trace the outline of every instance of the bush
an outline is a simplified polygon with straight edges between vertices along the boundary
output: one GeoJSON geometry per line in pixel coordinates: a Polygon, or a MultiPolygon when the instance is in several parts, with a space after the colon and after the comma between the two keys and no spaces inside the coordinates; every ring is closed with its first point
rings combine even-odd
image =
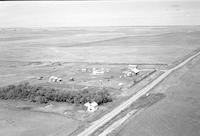
{"type": "Polygon", "coordinates": [[[48,102],[45,96],[36,96],[33,102],[37,102],[42,104],[43,103],[47,103],[48,102]]]}
{"type": "Polygon", "coordinates": [[[86,102],[90,102],[95,101],[100,105],[108,102],[112,102],[112,98],[107,90],[95,91],[84,90],[80,91],[66,91],[53,88],[46,88],[44,87],[31,85],[27,82],[16,85],[11,85],[1,88],[0,89],[0,98],[3,99],[11,99],[28,100],[32,102],[44,103],[48,103],[49,101],[62,102],[72,103],[79,104],[85,104],[86,102]]]}

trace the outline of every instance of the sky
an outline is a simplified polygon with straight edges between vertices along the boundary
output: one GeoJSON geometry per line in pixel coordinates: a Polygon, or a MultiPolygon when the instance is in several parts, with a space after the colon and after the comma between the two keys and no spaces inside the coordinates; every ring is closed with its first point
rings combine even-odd
{"type": "Polygon", "coordinates": [[[110,1],[102,0],[104,1],[97,0],[91,1],[78,0],[74,1],[6,1],[0,1],[0,27],[50,27],[91,26],[149,26],[176,25],[200,25],[200,0],[175,0],[134,0],[108,0],[110,1]]]}

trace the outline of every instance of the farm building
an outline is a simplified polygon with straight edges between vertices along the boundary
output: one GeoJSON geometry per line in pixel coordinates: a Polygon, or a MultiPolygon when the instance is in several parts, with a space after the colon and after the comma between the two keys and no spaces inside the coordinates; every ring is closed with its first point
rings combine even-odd
{"type": "Polygon", "coordinates": [[[88,102],[83,105],[87,107],[87,111],[89,112],[93,112],[97,110],[98,109],[98,105],[95,101],[93,102],[88,102]]]}

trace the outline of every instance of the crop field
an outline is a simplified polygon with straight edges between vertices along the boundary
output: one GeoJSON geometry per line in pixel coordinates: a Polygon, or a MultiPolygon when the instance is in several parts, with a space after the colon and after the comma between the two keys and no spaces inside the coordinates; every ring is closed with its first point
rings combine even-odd
{"type": "MultiPolygon", "coordinates": [[[[57,118],[51,122],[57,122],[54,127],[64,126],[69,123],[77,127],[69,131],[69,133],[78,128],[77,122],[85,122],[93,120],[103,114],[107,112],[150,82],[176,62],[181,60],[188,55],[200,48],[200,27],[196,26],[172,26],[170,27],[95,27],[63,28],[4,28],[0,29],[0,86],[3,87],[13,84],[18,84],[25,81],[33,85],[38,85],[43,87],[60,89],[60,90],[77,92],[85,90],[97,91],[106,89],[113,100],[100,106],[98,111],[93,114],[85,112],[83,105],[79,105],[67,103],[60,103],[52,102],[45,104],[31,103],[19,100],[18,105],[6,104],[5,100],[1,100],[2,108],[0,108],[0,114],[2,114],[3,118],[7,118],[4,111],[6,106],[10,108],[6,109],[12,113],[17,112],[16,117],[13,117],[13,120],[17,125],[19,120],[25,121],[24,116],[17,120],[19,110],[23,114],[30,112],[33,117],[39,123],[46,119],[45,113],[54,116],[62,116],[57,118]],[[138,74],[133,73],[129,67],[135,67],[139,70],[138,74]],[[19,105],[25,105],[30,110],[18,109],[19,105]],[[64,116],[69,117],[59,124],[59,120],[64,116]],[[44,119],[38,118],[34,113],[41,114],[44,119]],[[55,77],[59,78],[60,82],[54,81],[55,77]],[[53,104],[53,108],[50,106],[47,104],[53,104]]],[[[26,132],[33,131],[30,126],[24,127],[22,123],[20,132],[15,126],[16,133],[26,135],[26,132]]],[[[0,119],[0,125],[4,127],[0,134],[7,134],[10,125],[8,120],[4,125],[0,119]]],[[[47,130],[52,128],[53,126],[43,123],[47,130]]],[[[8,134],[12,136],[15,132],[8,134]]],[[[40,128],[34,128],[40,131],[40,128]]],[[[33,120],[29,120],[33,124],[33,120]]],[[[9,103],[13,102],[11,99],[9,103]]]]}

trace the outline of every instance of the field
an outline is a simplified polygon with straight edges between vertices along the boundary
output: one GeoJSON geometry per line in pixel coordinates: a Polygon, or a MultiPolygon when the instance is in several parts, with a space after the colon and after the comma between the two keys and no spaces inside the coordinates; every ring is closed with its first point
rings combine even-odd
{"type": "Polygon", "coordinates": [[[171,63],[175,60],[178,59],[197,48],[199,43],[198,37],[200,35],[198,31],[199,27],[190,28],[190,27],[185,28],[181,27],[145,27],[133,28],[121,27],[101,28],[101,27],[97,29],[93,28],[76,28],[75,30],[66,28],[60,30],[55,29],[51,30],[45,29],[38,29],[34,30],[30,29],[22,29],[1,30],[1,34],[0,37],[1,41],[0,45],[1,49],[0,55],[1,61],[18,61],[23,62],[36,61],[42,62],[49,61],[54,62],[58,61],[71,62],[79,62],[124,63],[143,63],[147,64],[158,63],[171,63]]]}
{"type": "Polygon", "coordinates": [[[162,93],[166,95],[166,98],[162,100],[156,104],[146,109],[139,114],[131,118],[130,118],[129,122],[125,123],[123,127],[117,130],[117,132],[113,135],[118,136],[128,136],[132,135],[139,136],[143,135],[164,136],[172,135],[175,136],[199,136],[200,134],[200,130],[199,132],[200,127],[199,122],[200,124],[200,112],[199,108],[200,100],[199,90],[200,84],[199,85],[200,78],[199,80],[200,75],[199,71],[200,65],[200,58],[199,56],[187,64],[182,68],[171,75],[167,78],[159,85],[152,90],[151,93],[162,93]]]}
{"type": "MultiPolygon", "coordinates": [[[[28,81],[32,84],[47,87],[53,87],[66,90],[78,91],[86,88],[97,90],[104,88],[108,89],[113,98],[113,102],[100,106],[99,110],[94,114],[89,114],[85,112],[83,107],[67,104],[62,104],[52,103],[55,108],[45,109],[46,105],[34,104],[32,107],[30,103],[19,101],[20,105],[24,105],[32,110],[17,109],[17,106],[6,105],[6,102],[2,100],[1,104],[11,108],[5,112],[5,108],[1,108],[2,118],[7,118],[6,112],[11,114],[17,112],[16,116],[13,120],[15,121],[19,114],[25,114],[29,112],[35,116],[41,112],[45,118],[50,114],[54,114],[58,119],[51,122],[57,122],[54,127],[59,127],[63,123],[58,121],[62,116],[67,116],[64,123],[76,124],[77,120],[83,123],[94,120],[98,117],[107,112],[154,79],[164,71],[184,58],[200,48],[200,27],[196,26],[173,26],[169,27],[101,27],[67,28],[35,28],[31,29],[27,28],[18,28],[0,29],[0,86],[4,86],[12,84],[17,84],[23,81],[28,81]],[[128,64],[137,65],[140,70],[139,75],[132,75],[129,77],[123,77],[123,72],[128,71],[128,64]],[[62,78],[62,83],[49,82],[50,76],[56,76],[62,78]],[[103,73],[97,74],[92,73],[94,68],[103,71],[103,73]],[[67,115],[62,114],[66,111],[67,115]],[[118,85],[121,83],[123,86],[118,85]]],[[[6,124],[0,134],[8,134],[9,125],[6,124]]],[[[25,131],[29,131],[30,128],[24,127],[22,122],[23,131],[16,130],[19,134],[25,131]]],[[[81,126],[76,125],[69,133],[81,126]]],[[[34,119],[39,122],[43,120],[39,118],[34,119]]],[[[14,135],[15,131],[9,133],[9,135],[14,135]]],[[[52,126],[46,126],[47,129],[51,129],[52,126]]],[[[32,121],[27,121],[32,124],[32,121]]],[[[39,131],[42,130],[35,128],[39,131]]],[[[42,127],[46,125],[45,123],[42,127]]]]}

